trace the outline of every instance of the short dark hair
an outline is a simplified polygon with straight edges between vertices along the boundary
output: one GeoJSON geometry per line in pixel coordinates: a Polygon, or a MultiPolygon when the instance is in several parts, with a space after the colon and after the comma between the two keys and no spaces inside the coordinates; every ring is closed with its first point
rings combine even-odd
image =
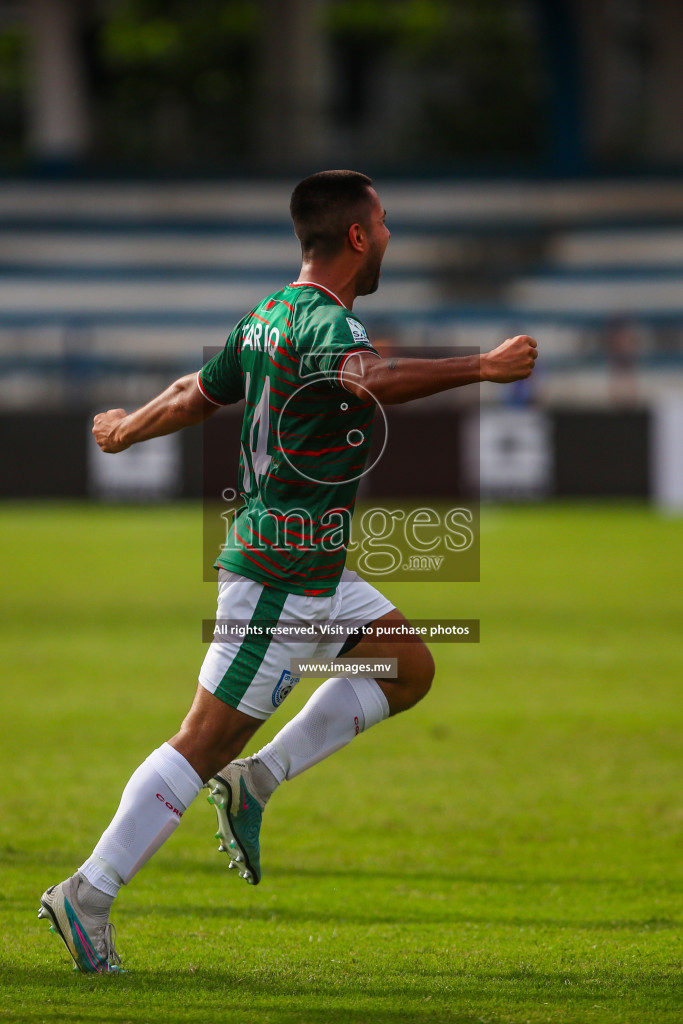
{"type": "Polygon", "coordinates": [[[291,196],[290,207],[295,233],[301,244],[303,256],[333,256],[341,249],[351,224],[366,221],[369,213],[370,201],[369,190],[373,180],[360,172],[345,170],[330,170],[316,173],[302,180],[295,188],[291,196]]]}

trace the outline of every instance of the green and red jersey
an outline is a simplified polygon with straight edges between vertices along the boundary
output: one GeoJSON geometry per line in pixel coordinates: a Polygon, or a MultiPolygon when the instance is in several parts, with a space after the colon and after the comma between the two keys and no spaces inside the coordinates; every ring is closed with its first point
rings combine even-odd
{"type": "Polygon", "coordinates": [[[267,297],[235,326],[222,351],[204,365],[197,378],[201,392],[219,406],[245,399],[238,486],[244,502],[236,514],[217,565],[290,593],[323,595],[335,592],[344,566],[357,487],[369,453],[375,404],[369,394],[360,399],[342,386],[343,365],[353,352],[374,351],[363,325],[327,288],[311,283],[294,283],[267,297]]]}

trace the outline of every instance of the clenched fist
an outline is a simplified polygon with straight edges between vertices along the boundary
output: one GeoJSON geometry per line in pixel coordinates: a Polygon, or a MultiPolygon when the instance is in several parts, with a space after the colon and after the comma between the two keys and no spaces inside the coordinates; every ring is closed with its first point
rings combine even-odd
{"type": "Polygon", "coordinates": [[[95,416],[92,432],[99,447],[106,453],[116,453],[127,449],[131,444],[123,441],[117,436],[117,428],[127,414],[124,409],[113,409],[95,416]]]}
{"type": "Polygon", "coordinates": [[[497,383],[507,383],[526,378],[531,374],[538,354],[536,340],[523,334],[505,341],[495,349],[481,356],[481,379],[497,383]]]}

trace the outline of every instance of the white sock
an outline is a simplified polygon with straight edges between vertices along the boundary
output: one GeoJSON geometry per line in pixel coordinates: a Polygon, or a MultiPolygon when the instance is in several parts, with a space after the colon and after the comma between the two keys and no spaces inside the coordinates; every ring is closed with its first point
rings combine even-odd
{"type": "Polygon", "coordinates": [[[262,762],[274,777],[276,785],[299,774],[349,743],[355,736],[388,717],[390,709],[385,696],[375,679],[365,677],[355,678],[336,677],[326,681],[317,689],[300,712],[266,745],[254,757],[262,762]]]}
{"type": "Polygon", "coordinates": [[[127,884],[134,875],[151,857],[176,828],[182,815],[201,789],[202,781],[186,759],[167,742],[153,752],[133,774],[123,792],[118,810],[96,846],[91,856],[78,870],[96,888],[114,897],[122,884],[127,884]]]}
{"type": "Polygon", "coordinates": [[[79,871],[78,875],[79,881],[77,892],[78,902],[86,906],[91,916],[102,918],[105,923],[108,919],[111,906],[115,897],[96,888],[88,879],[82,876],[79,871]]]}

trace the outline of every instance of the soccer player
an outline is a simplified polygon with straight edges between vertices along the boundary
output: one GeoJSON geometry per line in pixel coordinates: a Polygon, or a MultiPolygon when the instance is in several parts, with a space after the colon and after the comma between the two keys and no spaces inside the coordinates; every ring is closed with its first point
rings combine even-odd
{"type": "Polygon", "coordinates": [[[511,338],[484,355],[438,359],[380,358],[352,310],[355,297],[376,291],[389,234],[384,210],[369,177],[353,171],[326,171],[309,176],[296,186],[289,207],[303,254],[299,279],[266,298],[236,325],[223,350],[197,373],[180,379],[138,411],[112,410],[95,416],[93,434],[102,451],[111,453],[206,420],[218,407],[244,400],[239,485],[243,500],[218,561],[218,621],[247,623],[244,636],[213,640],[204,661],[194,701],[178,733],[151,753],[126,784],[116,815],[78,872],[43,893],[39,916],[49,918],[81,972],[104,973],[120,969],[109,914],[114,898],[169,837],[204,784],[209,784],[224,848],[244,879],[256,885],[260,880],[259,832],[264,805],[279,784],[326,758],[364,730],[420,701],[430,687],[435,667],[430,652],[417,636],[407,643],[379,642],[364,632],[356,650],[367,661],[392,656],[398,659],[398,678],[331,678],[322,684],[295,718],[253,757],[234,761],[262,722],[272,714],[298,680],[291,672],[291,659],[331,657],[351,648],[355,638],[306,638],[303,627],[340,623],[409,625],[402,615],[378,590],[344,567],[356,487],[368,454],[374,403],[401,403],[479,381],[512,382],[530,375],[537,355],[536,341],[524,335],[511,338]],[[301,630],[290,643],[262,627],[280,622],[301,630]]]}

